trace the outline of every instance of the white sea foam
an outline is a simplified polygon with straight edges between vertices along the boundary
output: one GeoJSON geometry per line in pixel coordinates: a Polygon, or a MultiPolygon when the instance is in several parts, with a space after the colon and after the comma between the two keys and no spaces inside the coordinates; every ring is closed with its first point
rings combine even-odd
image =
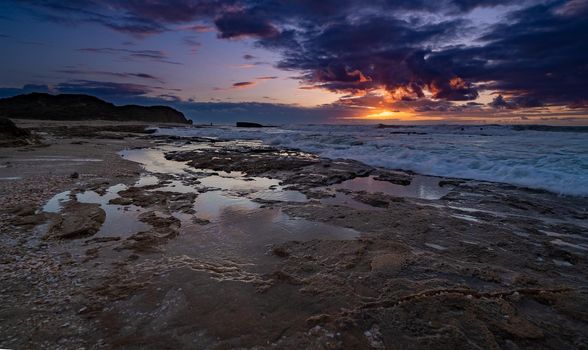
{"type": "Polygon", "coordinates": [[[166,134],[234,139],[260,140],[271,145],[313,152],[328,158],[346,158],[358,160],[374,166],[415,171],[422,174],[501,182],[533,188],[544,189],[561,194],[588,196],[588,133],[515,130],[508,126],[422,126],[378,129],[372,126],[318,125],[299,125],[274,128],[251,129],[228,127],[162,129],[158,133],[166,134]]]}

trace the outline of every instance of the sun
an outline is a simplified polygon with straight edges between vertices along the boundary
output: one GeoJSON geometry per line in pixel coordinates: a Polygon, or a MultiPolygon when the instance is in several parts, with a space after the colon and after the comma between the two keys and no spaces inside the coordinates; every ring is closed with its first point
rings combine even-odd
{"type": "Polygon", "coordinates": [[[400,120],[412,120],[416,117],[414,113],[403,111],[380,110],[380,111],[361,116],[360,119],[377,120],[395,119],[400,120]]]}

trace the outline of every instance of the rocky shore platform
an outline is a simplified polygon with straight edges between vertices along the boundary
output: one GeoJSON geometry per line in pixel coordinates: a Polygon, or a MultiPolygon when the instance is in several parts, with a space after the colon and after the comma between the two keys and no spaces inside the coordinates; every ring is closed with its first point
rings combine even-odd
{"type": "Polygon", "coordinates": [[[41,122],[16,120],[16,124],[39,142],[0,149],[0,348],[71,349],[231,349],[236,348],[389,349],[588,349],[588,198],[571,197],[495,183],[428,176],[373,167],[347,159],[326,159],[296,150],[274,148],[260,142],[167,136],[153,133],[152,125],[99,122],[41,122]]]}

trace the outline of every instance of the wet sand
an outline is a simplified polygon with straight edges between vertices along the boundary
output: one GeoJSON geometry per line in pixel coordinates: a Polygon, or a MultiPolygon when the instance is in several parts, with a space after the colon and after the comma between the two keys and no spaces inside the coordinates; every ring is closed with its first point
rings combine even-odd
{"type": "Polygon", "coordinates": [[[97,123],[68,130],[50,123],[27,122],[26,127],[45,130],[41,146],[0,149],[0,241],[2,253],[0,261],[0,348],[212,348],[216,349],[243,348],[489,349],[584,348],[588,346],[588,290],[586,255],[588,251],[588,200],[493,183],[439,178],[373,168],[355,161],[324,159],[294,150],[280,150],[250,141],[163,137],[134,133],[136,127],[118,132],[109,125],[97,123]]]}

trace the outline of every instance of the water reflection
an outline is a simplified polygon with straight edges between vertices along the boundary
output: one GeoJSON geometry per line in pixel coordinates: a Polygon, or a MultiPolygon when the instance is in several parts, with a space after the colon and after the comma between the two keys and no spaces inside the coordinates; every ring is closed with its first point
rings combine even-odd
{"type": "Polygon", "coordinates": [[[389,195],[398,197],[421,198],[419,199],[435,200],[439,199],[450,192],[451,188],[439,186],[440,178],[427,176],[414,175],[409,186],[400,185],[385,181],[376,180],[373,176],[363,177],[359,177],[331,186],[333,189],[344,189],[354,191],[363,191],[375,193],[379,192],[389,195]]]}

